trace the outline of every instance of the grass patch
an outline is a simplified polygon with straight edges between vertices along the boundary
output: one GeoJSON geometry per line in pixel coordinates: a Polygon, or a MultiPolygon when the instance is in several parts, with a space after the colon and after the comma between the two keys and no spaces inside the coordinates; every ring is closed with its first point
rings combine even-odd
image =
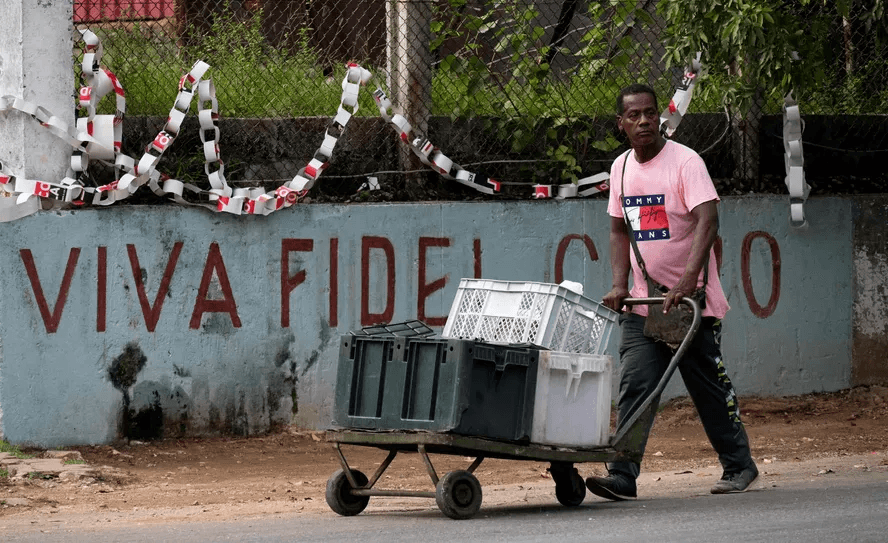
{"type": "Polygon", "coordinates": [[[32,458],[35,456],[22,452],[18,446],[12,445],[0,439],[0,452],[8,453],[19,459],[27,459],[32,458]]]}
{"type": "Polygon", "coordinates": [[[64,465],[79,465],[86,464],[86,461],[81,459],[68,459],[63,462],[64,465]]]}

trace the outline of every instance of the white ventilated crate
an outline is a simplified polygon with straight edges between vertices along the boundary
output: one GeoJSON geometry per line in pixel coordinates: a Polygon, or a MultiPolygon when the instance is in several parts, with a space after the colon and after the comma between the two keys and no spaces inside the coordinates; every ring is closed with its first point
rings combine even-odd
{"type": "Polygon", "coordinates": [[[593,447],[607,445],[610,431],[612,359],[609,355],[568,353],[541,351],[539,361],[530,441],[534,443],[566,447],[593,447]]]}
{"type": "Polygon", "coordinates": [[[442,333],[444,337],[475,339],[496,343],[529,343],[555,351],[591,354],[600,354],[605,350],[618,314],[601,304],[559,285],[545,283],[505,281],[465,278],[461,280],[442,333]]]}

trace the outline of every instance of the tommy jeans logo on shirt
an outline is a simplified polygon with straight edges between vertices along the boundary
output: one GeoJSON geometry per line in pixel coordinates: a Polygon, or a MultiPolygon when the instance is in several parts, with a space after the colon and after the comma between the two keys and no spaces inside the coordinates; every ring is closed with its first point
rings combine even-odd
{"type": "Polygon", "coordinates": [[[665,207],[665,195],[623,196],[622,203],[632,228],[636,241],[660,240],[669,239],[669,225],[665,207]]]}

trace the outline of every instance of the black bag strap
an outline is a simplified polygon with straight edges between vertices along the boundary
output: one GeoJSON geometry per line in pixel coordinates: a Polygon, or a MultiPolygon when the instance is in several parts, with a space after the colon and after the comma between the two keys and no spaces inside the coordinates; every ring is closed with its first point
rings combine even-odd
{"type": "Polygon", "coordinates": [[[620,204],[625,224],[626,224],[630,239],[630,242],[640,268],[646,281],[649,279],[645,264],[635,239],[634,231],[629,220],[625,209],[624,200],[624,192],[623,190],[626,167],[628,156],[632,151],[631,149],[625,153],[621,174],[620,185],[620,204]]]}
{"type": "MultiPolygon", "coordinates": [[[[632,150],[631,148],[625,155],[621,173],[620,186],[620,204],[626,226],[629,234],[630,242],[640,268],[646,281],[650,280],[644,261],[640,253],[631,224],[626,213],[624,202],[624,191],[623,191],[626,168],[628,157],[632,150]]],[[[705,288],[708,282],[708,275],[709,253],[707,250],[707,254],[704,260],[703,267],[703,288],[705,288]]]]}

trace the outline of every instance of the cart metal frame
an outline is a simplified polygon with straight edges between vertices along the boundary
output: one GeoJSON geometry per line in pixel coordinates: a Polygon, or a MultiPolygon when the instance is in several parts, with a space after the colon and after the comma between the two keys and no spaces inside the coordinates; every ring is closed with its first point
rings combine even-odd
{"type": "MultiPolygon", "coordinates": [[[[332,443],[342,469],[334,473],[328,481],[326,492],[327,503],[338,515],[349,516],[359,514],[367,505],[370,497],[406,497],[433,498],[444,514],[455,519],[471,518],[481,506],[481,486],[473,474],[485,458],[551,462],[549,470],[556,485],[556,499],[565,506],[577,506],[584,500],[586,491],[584,481],[573,467],[573,463],[624,461],[641,461],[645,429],[652,423],[657,411],[657,402],[698,330],[702,319],[700,307],[693,299],[685,298],[680,302],[693,310],[693,321],[686,336],[674,353],[661,380],[646,400],[617,432],[611,436],[607,446],[587,448],[570,448],[533,444],[522,444],[454,434],[419,431],[381,431],[339,430],[326,432],[326,440],[332,443]],[[400,452],[415,452],[420,454],[435,491],[378,489],[374,487],[400,452]],[[361,472],[349,466],[341,445],[369,446],[389,451],[388,455],[369,479],[361,472]],[[464,470],[452,471],[439,478],[429,453],[474,457],[474,461],[464,470]]],[[[654,305],[663,303],[663,297],[627,298],[624,305],[654,305]]]]}

